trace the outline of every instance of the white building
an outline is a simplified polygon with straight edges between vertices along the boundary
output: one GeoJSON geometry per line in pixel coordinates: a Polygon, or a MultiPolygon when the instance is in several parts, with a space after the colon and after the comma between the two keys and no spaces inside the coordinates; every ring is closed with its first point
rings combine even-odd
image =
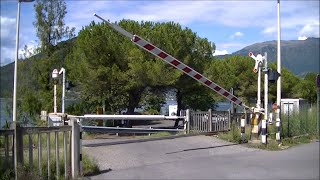
{"type": "Polygon", "coordinates": [[[169,116],[176,116],[177,114],[177,110],[178,106],[176,105],[169,105],[169,116]]]}
{"type": "Polygon", "coordinates": [[[289,111],[289,114],[298,113],[302,110],[304,109],[308,109],[309,108],[309,104],[307,100],[299,98],[300,99],[281,99],[281,109],[284,114],[287,114],[289,111]]]}

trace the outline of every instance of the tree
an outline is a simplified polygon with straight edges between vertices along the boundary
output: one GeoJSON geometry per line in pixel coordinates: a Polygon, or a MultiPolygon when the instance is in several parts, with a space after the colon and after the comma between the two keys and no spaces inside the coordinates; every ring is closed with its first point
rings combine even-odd
{"type": "MultiPolygon", "coordinates": [[[[299,96],[295,91],[297,85],[302,81],[291,72],[287,69],[282,67],[281,70],[281,98],[300,98],[297,96],[299,96]]],[[[277,83],[272,83],[274,84],[269,84],[269,102],[276,102],[277,87],[277,83]]],[[[269,68],[273,69],[277,69],[276,63],[270,63],[269,66],[269,68]]]]}
{"type": "Polygon", "coordinates": [[[164,103],[165,105],[165,96],[166,88],[147,88],[143,94],[141,102],[141,104],[143,108],[145,113],[150,114],[160,114],[161,107],[164,103]]]}
{"type": "MultiPolygon", "coordinates": [[[[101,106],[105,102],[108,111],[116,112],[125,107],[128,114],[133,114],[135,108],[139,106],[144,93],[147,88],[166,86],[172,84],[177,77],[177,72],[170,70],[165,63],[148,53],[141,50],[124,37],[108,27],[104,23],[98,24],[92,23],[88,26],[84,27],[79,33],[77,38],[77,42],[72,54],[68,57],[68,67],[72,79],[80,86],[82,98],[101,106]]],[[[161,39],[152,33],[151,29],[160,25],[149,22],[143,22],[139,23],[134,21],[127,20],[123,20],[117,23],[129,32],[134,32],[147,39],[161,39]]]]}
{"type": "MultiPolygon", "coordinates": [[[[216,59],[210,62],[205,71],[205,75],[214,82],[222,87],[227,90],[233,88],[235,96],[241,99],[244,103],[248,104],[251,100],[250,101],[250,97],[256,97],[257,89],[257,74],[251,71],[254,65],[253,60],[248,57],[240,56],[228,56],[223,59],[216,59]]],[[[223,101],[227,100],[224,97],[216,93],[214,93],[212,97],[217,100],[223,101]]]]}
{"type": "MultiPolygon", "coordinates": [[[[239,98],[247,105],[252,106],[250,103],[255,103],[257,95],[257,74],[252,72],[252,67],[254,66],[254,62],[251,58],[244,56],[228,56],[223,59],[219,60],[215,60],[210,63],[208,67],[205,71],[205,75],[210,79],[224,88],[228,90],[232,87],[234,91],[235,96],[239,98]]],[[[297,97],[297,89],[298,89],[296,85],[300,84],[300,80],[289,71],[286,68],[282,68],[282,74],[281,72],[282,82],[282,98],[292,98],[297,97]]],[[[276,83],[273,84],[269,83],[268,96],[269,102],[276,102],[276,83]]],[[[264,74],[262,71],[261,86],[261,95],[263,98],[263,92],[264,74]]],[[[215,99],[223,100],[224,98],[218,94],[214,94],[215,99]]],[[[276,69],[276,63],[270,63],[268,68],[276,69]]],[[[309,85],[304,85],[307,87],[312,87],[309,85]]]]}
{"type": "MultiPolygon", "coordinates": [[[[152,33],[156,34],[156,38],[152,39],[152,43],[156,45],[174,57],[191,67],[200,72],[202,72],[207,63],[212,59],[212,53],[215,48],[214,44],[208,41],[207,39],[198,37],[191,29],[187,28],[183,28],[177,23],[170,22],[168,23],[160,24],[156,24],[152,30],[151,34],[152,33]]],[[[191,78],[187,75],[177,70],[169,65],[166,66],[170,69],[178,73],[178,77],[175,82],[171,87],[176,93],[176,98],[178,105],[178,115],[180,110],[187,107],[195,109],[199,109],[203,110],[210,107],[214,101],[210,98],[206,98],[208,95],[208,91],[196,81],[191,78]],[[201,98],[201,103],[198,104],[193,100],[201,98]]],[[[174,124],[177,125],[177,122],[174,124]]]]}
{"type": "Polygon", "coordinates": [[[65,38],[69,39],[74,36],[74,32],[75,28],[70,28],[64,24],[64,18],[67,12],[66,9],[66,3],[62,0],[37,0],[34,6],[36,13],[36,21],[33,23],[36,29],[37,35],[40,41],[41,45],[41,51],[46,53],[49,57],[51,52],[53,52],[53,47],[56,46],[59,41],[65,38]]]}
{"type": "Polygon", "coordinates": [[[296,98],[303,98],[308,100],[308,102],[312,103],[316,103],[317,97],[316,90],[317,92],[316,82],[316,78],[317,74],[315,73],[308,73],[300,82],[300,83],[295,84],[295,86],[293,90],[296,98]]]}

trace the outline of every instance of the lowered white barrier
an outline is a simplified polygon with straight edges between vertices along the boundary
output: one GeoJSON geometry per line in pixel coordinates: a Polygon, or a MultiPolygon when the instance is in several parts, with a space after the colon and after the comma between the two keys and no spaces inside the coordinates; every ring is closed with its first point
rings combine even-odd
{"type": "Polygon", "coordinates": [[[172,120],[181,119],[185,119],[185,116],[173,116],[155,115],[104,115],[86,114],[88,115],[80,116],[76,116],[76,118],[87,119],[91,119],[108,120],[172,120]]]}

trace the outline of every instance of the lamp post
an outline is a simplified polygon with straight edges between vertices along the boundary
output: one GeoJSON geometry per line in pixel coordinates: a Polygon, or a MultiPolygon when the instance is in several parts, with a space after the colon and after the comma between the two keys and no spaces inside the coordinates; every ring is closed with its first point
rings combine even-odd
{"type": "Polygon", "coordinates": [[[317,90],[317,132],[319,136],[320,122],[320,74],[318,74],[316,78],[317,90]]]}
{"type": "Polygon", "coordinates": [[[16,20],[16,42],[15,57],[14,74],[13,101],[13,110],[12,114],[14,126],[14,161],[15,175],[15,179],[18,179],[17,166],[18,168],[18,161],[17,154],[18,156],[17,139],[17,126],[16,122],[17,116],[16,111],[17,113],[17,97],[16,99],[17,91],[17,67],[18,59],[19,41],[19,34],[20,16],[20,3],[23,2],[31,2],[35,0],[18,0],[18,4],[16,20]]]}
{"type": "Polygon", "coordinates": [[[57,111],[57,99],[56,95],[57,93],[57,89],[56,85],[57,87],[58,76],[59,74],[57,69],[54,69],[52,73],[52,77],[54,85],[54,112],[56,115],[57,111]]]}
{"type": "Polygon", "coordinates": [[[16,52],[14,70],[14,79],[13,98],[13,110],[12,115],[13,113],[14,134],[14,160],[15,176],[15,180],[19,179],[18,178],[18,157],[17,138],[18,140],[17,135],[16,111],[16,107],[17,101],[16,103],[17,85],[17,67],[19,43],[19,32],[20,14],[20,1],[18,1],[18,6],[16,24],[16,52]]]}
{"type": "Polygon", "coordinates": [[[20,1],[18,1],[18,6],[16,24],[16,54],[15,58],[14,75],[14,80],[13,97],[13,121],[15,124],[16,120],[16,102],[17,86],[17,67],[19,44],[19,32],[20,16],[20,1]]]}
{"type": "Polygon", "coordinates": [[[280,41],[281,37],[280,26],[280,0],[277,0],[277,70],[280,75],[277,80],[277,100],[276,121],[276,125],[277,129],[276,134],[276,139],[279,145],[281,144],[280,131],[281,117],[280,119],[281,113],[281,50],[280,41]]]}
{"type": "Polygon", "coordinates": [[[35,0],[18,0],[18,6],[16,20],[16,42],[15,57],[14,74],[14,80],[13,97],[13,122],[16,122],[17,117],[16,114],[16,107],[17,101],[16,103],[17,85],[17,66],[18,60],[19,42],[19,36],[20,14],[20,3],[23,2],[31,2],[35,0]]]}
{"type": "Polygon", "coordinates": [[[65,105],[65,76],[66,70],[62,67],[59,72],[59,74],[63,74],[62,89],[62,112],[64,115],[65,105]]]}

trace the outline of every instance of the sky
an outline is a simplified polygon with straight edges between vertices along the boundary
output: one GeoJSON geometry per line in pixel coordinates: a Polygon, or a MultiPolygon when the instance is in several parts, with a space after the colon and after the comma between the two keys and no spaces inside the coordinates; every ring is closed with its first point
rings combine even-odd
{"type": "MultiPolygon", "coordinates": [[[[65,22],[67,26],[76,28],[76,34],[81,30],[83,26],[89,25],[90,21],[101,21],[92,15],[96,13],[102,17],[112,22],[124,19],[129,19],[139,21],[144,21],[165,22],[172,21],[177,22],[184,27],[188,27],[199,36],[207,39],[216,45],[215,55],[229,54],[255,43],[273,40],[277,40],[277,0],[266,0],[262,1],[254,0],[222,0],[200,1],[194,0],[165,1],[147,0],[143,1],[133,0],[129,1],[93,0],[89,1],[81,0],[76,1],[66,0],[67,9],[67,13],[65,17],[65,22]]],[[[319,0],[280,0],[281,21],[281,40],[304,40],[309,37],[319,37],[319,0]]],[[[2,66],[14,61],[15,55],[15,43],[17,7],[17,0],[1,0],[1,66],[2,66]]],[[[33,23],[35,20],[34,2],[22,2],[20,10],[19,57],[22,57],[23,52],[23,48],[26,44],[31,52],[39,43],[33,23]]]]}

